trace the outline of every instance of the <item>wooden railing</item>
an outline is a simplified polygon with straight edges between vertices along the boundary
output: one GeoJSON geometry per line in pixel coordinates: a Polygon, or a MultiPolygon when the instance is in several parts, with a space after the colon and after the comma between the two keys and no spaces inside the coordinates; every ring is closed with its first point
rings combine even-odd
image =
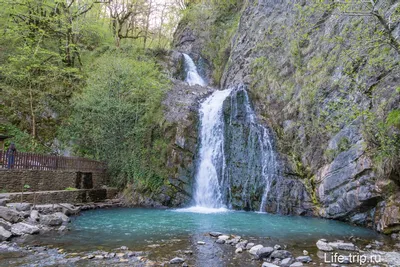
{"type": "Polygon", "coordinates": [[[24,152],[19,152],[9,153],[5,151],[0,150],[0,169],[8,169],[12,170],[16,169],[21,170],[63,170],[74,171],[91,172],[95,171],[97,172],[101,172],[106,170],[106,163],[98,161],[84,158],[46,155],[24,152]]]}

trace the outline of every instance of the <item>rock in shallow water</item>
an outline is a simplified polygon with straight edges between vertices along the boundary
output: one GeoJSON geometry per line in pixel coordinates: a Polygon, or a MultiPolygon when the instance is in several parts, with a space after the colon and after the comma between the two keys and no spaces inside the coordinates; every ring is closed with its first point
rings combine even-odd
{"type": "Polygon", "coordinates": [[[186,261],[182,258],[176,257],[172,259],[172,261],[171,259],[169,263],[172,264],[179,264],[184,262],[186,261]]]}
{"type": "Polygon", "coordinates": [[[52,226],[58,226],[64,223],[64,222],[68,222],[70,221],[69,217],[64,214],[60,212],[56,212],[56,213],[48,215],[41,215],[40,218],[40,223],[45,225],[52,226]]]}
{"type": "Polygon", "coordinates": [[[220,240],[224,240],[225,241],[229,239],[230,237],[227,235],[222,235],[217,238],[220,240]]]}
{"type": "Polygon", "coordinates": [[[333,251],[333,248],[325,241],[327,240],[321,239],[316,243],[316,247],[317,246],[319,250],[328,252],[333,251]]]}
{"type": "Polygon", "coordinates": [[[330,242],[327,244],[333,248],[341,250],[352,251],[358,251],[358,248],[352,243],[348,243],[342,242],[336,241],[338,242],[330,242]]]}
{"type": "Polygon", "coordinates": [[[224,234],[221,233],[219,232],[210,232],[209,235],[213,237],[218,237],[224,234]]]}

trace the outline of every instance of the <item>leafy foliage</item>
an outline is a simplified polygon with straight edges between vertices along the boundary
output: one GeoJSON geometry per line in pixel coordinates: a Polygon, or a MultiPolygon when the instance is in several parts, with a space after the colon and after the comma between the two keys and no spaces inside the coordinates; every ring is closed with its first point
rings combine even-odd
{"type": "Polygon", "coordinates": [[[115,184],[120,185],[133,181],[143,183],[154,190],[162,184],[165,176],[163,172],[166,145],[162,137],[162,131],[163,115],[161,107],[161,101],[164,93],[170,84],[161,74],[153,60],[145,57],[139,50],[133,51],[126,49],[126,51],[108,51],[94,62],[88,75],[87,85],[80,94],[76,95],[72,101],[73,111],[64,134],[66,140],[72,140],[72,144],[77,154],[84,156],[106,161],[110,172],[115,184]]]}

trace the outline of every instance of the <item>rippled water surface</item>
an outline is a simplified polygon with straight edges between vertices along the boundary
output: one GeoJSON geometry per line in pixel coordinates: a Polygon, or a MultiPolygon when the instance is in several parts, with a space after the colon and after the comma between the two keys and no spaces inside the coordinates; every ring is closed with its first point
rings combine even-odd
{"type": "Polygon", "coordinates": [[[230,234],[238,234],[245,237],[266,238],[292,244],[309,242],[315,244],[316,239],[323,238],[333,239],[353,236],[368,239],[379,238],[379,235],[371,230],[359,227],[355,227],[342,222],[313,218],[282,216],[263,213],[230,211],[225,211],[214,213],[201,212],[189,209],[177,210],[168,210],[120,208],[87,211],[74,218],[71,225],[72,230],[61,236],[37,236],[41,244],[52,244],[74,249],[80,249],[113,248],[124,245],[129,246],[142,246],[173,239],[187,239],[191,236],[200,236],[211,231],[217,231],[230,234]]]}

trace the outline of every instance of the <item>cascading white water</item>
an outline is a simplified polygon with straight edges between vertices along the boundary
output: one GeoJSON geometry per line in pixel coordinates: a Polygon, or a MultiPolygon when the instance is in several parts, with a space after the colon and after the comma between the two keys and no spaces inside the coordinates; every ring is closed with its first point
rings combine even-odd
{"type": "MultiPolygon", "coordinates": [[[[223,205],[221,190],[218,177],[218,170],[224,161],[224,126],[222,109],[224,100],[230,95],[231,89],[216,91],[203,102],[200,107],[200,148],[198,154],[198,166],[195,178],[195,185],[194,198],[195,206],[180,211],[186,211],[206,213],[221,212],[227,211],[226,207],[223,205]]],[[[223,167],[220,175],[223,175],[223,167]]]]}
{"type": "MultiPolygon", "coordinates": [[[[266,201],[271,188],[272,182],[277,177],[278,173],[278,164],[277,157],[274,150],[272,143],[272,138],[266,128],[257,122],[256,115],[252,107],[251,108],[250,100],[246,91],[244,88],[238,89],[244,91],[245,100],[244,103],[247,117],[250,123],[250,131],[254,130],[254,135],[250,134],[249,133],[249,137],[254,136],[256,140],[249,140],[250,148],[253,149],[256,147],[256,142],[261,151],[261,162],[262,168],[261,175],[263,178],[265,183],[265,187],[263,195],[261,201],[259,212],[265,212],[266,201]]],[[[249,159],[250,162],[258,160],[253,158],[254,159],[249,159]]]]}
{"type": "MultiPolygon", "coordinates": [[[[261,198],[260,212],[265,211],[272,182],[278,178],[278,163],[273,146],[273,141],[267,129],[257,122],[257,117],[253,109],[248,95],[243,85],[239,85],[238,87],[226,90],[216,91],[203,102],[200,107],[200,126],[199,137],[200,145],[197,157],[197,167],[195,177],[194,200],[195,206],[177,211],[183,211],[207,213],[227,211],[225,204],[231,207],[234,201],[240,201],[243,208],[253,209],[251,195],[255,187],[264,186],[264,192],[261,198]],[[230,95],[231,101],[225,105],[230,111],[229,121],[225,118],[223,112],[224,102],[230,95]],[[241,199],[237,200],[238,187],[241,192],[241,199]],[[232,187],[236,192],[236,200],[232,194],[232,187]],[[237,183],[240,177],[241,182],[237,183]],[[225,144],[225,135],[227,139],[225,144]]],[[[206,85],[205,81],[201,78],[193,61],[187,54],[183,54],[185,59],[186,82],[190,85],[206,85]]]]}
{"type": "Polygon", "coordinates": [[[190,85],[195,85],[206,86],[207,84],[204,80],[199,74],[197,70],[197,68],[195,64],[190,56],[184,53],[183,52],[184,60],[185,71],[186,73],[186,77],[185,81],[190,85]]]}
{"type": "Polygon", "coordinates": [[[262,197],[262,201],[260,207],[259,212],[264,212],[268,195],[270,191],[272,182],[275,177],[278,173],[278,165],[275,153],[274,152],[271,141],[273,139],[269,135],[267,129],[263,127],[263,136],[262,140],[263,146],[262,152],[263,158],[263,162],[262,175],[265,181],[265,189],[262,197]]]}
{"type": "Polygon", "coordinates": [[[223,163],[224,155],[224,126],[222,110],[224,100],[228,97],[231,91],[231,90],[216,91],[202,103],[200,109],[200,119],[201,123],[200,130],[200,139],[199,164],[196,176],[196,188],[194,198],[196,206],[208,208],[223,208],[221,191],[218,179],[218,174],[217,170],[219,165],[223,163]]]}

